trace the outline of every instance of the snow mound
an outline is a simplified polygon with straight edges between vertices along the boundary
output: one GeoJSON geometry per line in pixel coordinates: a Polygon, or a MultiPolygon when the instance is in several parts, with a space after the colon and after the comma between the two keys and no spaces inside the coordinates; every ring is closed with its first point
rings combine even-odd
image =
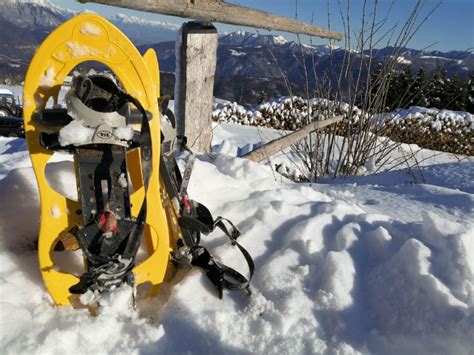
{"type": "MultiPolygon", "coordinates": [[[[205,353],[214,350],[219,352],[240,351],[251,353],[321,353],[327,351],[384,353],[397,351],[397,345],[391,344],[392,336],[400,337],[412,346],[404,349],[434,349],[436,353],[448,352],[452,346],[465,353],[469,348],[472,313],[473,270],[468,261],[474,258],[472,244],[474,227],[470,224],[452,222],[438,224],[439,216],[432,214],[415,223],[400,223],[385,216],[371,215],[355,206],[334,200],[306,186],[282,185],[266,180],[265,188],[251,193],[245,199],[236,199],[233,193],[228,194],[228,202],[221,206],[211,195],[199,195],[203,202],[236,219],[246,221],[238,225],[243,230],[242,243],[254,256],[258,272],[253,282],[252,299],[230,294],[221,302],[213,301],[212,287],[199,271],[191,273],[175,288],[161,315],[161,321],[165,329],[174,329],[179,323],[181,331],[178,336],[171,330],[159,343],[165,351],[205,353]],[[196,349],[192,337],[208,339],[196,349]],[[195,319],[192,324],[186,326],[186,319],[195,319]],[[440,244],[433,246],[433,235],[440,244]],[[431,342],[436,342],[438,348],[433,348],[431,342]]],[[[250,184],[263,181],[251,173],[252,167],[247,167],[248,175],[238,160],[219,157],[213,163],[197,163],[199,175],[205,175],[204,169],[215,172],[215,167],[226,176],[226,185],[246,180],[250,184]],[[230,163],[239,169],[223,168],[230,163]]],[[[244,270],[245,260],[232,260],[234,253],[230,247],[212,243],[224,260],[232,262],[234,267],[244,270]]]]}
{"type": "Polygon", "coordinates": [[[12,169],[16,169],[24,167],[30,167],[31,165],[30,159],[27,150],[26,140],[19,138],[12,138],[0,137],[0,179],[4,178],[5,176],[9,174],[12,169]]]}
{"type": "MultiPolygon", "coordinates": [[[[171,284],[164,285],[158,297],[153,299],[139,299],[136,312],[130,306],[131,289],[123,286],[101,299],[97,317],[91,317],[87,309],[55,308],[43,286],[37,264],[34,242],[38,231],[39,201],[34,176],[30,168],[12,169],[0,183],[0,193],[7,208],[0,209],[0,291],[2,295],[1,351],[6,354],[30,353],[34,354],[74,352],[79,354],[148,353],[329,354],[390,354],[409,353],[432,354],[469,354],[472,350],[474,292],[474,200],[469,192],[455,191],[446,180],[444,188],[425,184],[385,188],[398,203],[392,207],[386,195],[368,194],[367,185],[308,185],[291,183],[275,174],[269,167],[227,155],[212,154],[198,157],[189,186],[190,196],[209,207],[212,213],[230,218],[242,232],[240,242],[253,256],[256,266],[251,298],[243,292],[225,292],[224,300],[219,300],[213,285],[200,270],[181,270],[171,284]],[[406,215],[394,213],[412,207],[407,202],[415,197],[427,201],[418,219],[410,220],[406,215]],[[439,188],[445,195],[459,196],[443,209],[438,199],[439,188]],[[353,201],[356,197],[371,201],[367,206],[353,201]],[[375,206],[377,213],[368,211],[368,205],[375,206]]],[[[243,273],[247,272],[246,261],[220,231],[203,238],[203,242],[219,259],[243,273]]],[[[69,162],[56,162],[50,170],[49,181],[65,190],[76,190],[69,162]]],[[[472,191],[472,180],[465,176],[464,191],[472,191]]],[[[13,154],[11,148],[2,148],[5,155],[13,154]]],[[[460,170],[457,175],[469,174],[470,169],[460,170]]]]}

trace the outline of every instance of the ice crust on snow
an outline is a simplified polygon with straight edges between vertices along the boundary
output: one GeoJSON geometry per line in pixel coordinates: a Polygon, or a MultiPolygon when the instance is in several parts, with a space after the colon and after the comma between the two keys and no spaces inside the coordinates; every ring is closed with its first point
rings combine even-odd
{"type": "MultiPolygon", "coordinates": [[[[321,184],[294,184],[278,176],[270,167],[224,154],[228,152],[235,156],[239,149],[278,134],[274,131],[233,125],[221,125],[214,133],[213,144],[224,153],[198,157],[189,186],[190,196],[208,206],[211,212],[230,218],[243,231],[239,241],[253,256],[256,266],[250,299],[243,293],[225,292],[224,300],[219,300],[212,285],[199,270],[180,270],[177,279],[164,285],[157,299],[139,299],[137,312],[130,308],[131,289],[121,287],[100,300],[100,311],[96,318],[91,317],[86,309],[75,310],[70,307],[55,308],[45,290],[38,268],[35,246],[39,225],[39,197],[32,168],[23,165],[29,159],[21,140],[0,138],[0,197],[9,208],[0,208],[0,291],[2,295],[1,350],[5,354],[75,352],[79,354],[145,353],[340,354],[469,354],[472,350],[474,299],[474,211],[473,162],[466,161],[425,159],[421,168],[427,184],[406,183],[406,173],[394,172],[321,184]]],[[[222,233],[216,232],[202,240],[219,259],[245,274],[247,270],[245,260],[227,241],[222,233]]],[[[62,155],[47,165],[48,183],[58,191],[76,191],[72,162],[62,155]]],[[[71,258],[65,258],[62,268],[71,267],[71,258]]]]}

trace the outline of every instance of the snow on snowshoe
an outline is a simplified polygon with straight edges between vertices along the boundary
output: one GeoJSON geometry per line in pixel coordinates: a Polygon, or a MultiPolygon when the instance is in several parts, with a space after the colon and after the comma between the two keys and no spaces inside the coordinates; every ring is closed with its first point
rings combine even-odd
{"type": "Polygon", "coordinates": [[[89,290],[102,292],[125,283],[137,285],[147,283],[152,285],[150,293],[155,294],[169,271],[170,237],[177,231],[168,229],[168,218],[162,203],[163,191],[160,187],[160,124],[157,101],[159,74],[152,77],[146,64],[157,60],[153,52],[143,58],[125,35],[103,18],[92,14],[83,14],[69,20],[52,32],[38,49],[29,67],[24,86],[24,117],[27,142],[40,193],[41,203],[41,220],[38,244],[40,270],[46,286],[56,304],[62,305],[69,304],[73,297],[89,290]],[[75,167],[79,201],[74,201],[56,192],[48,183],[45,176],[45,167],[55,150],[68,150],[73,154],[75,167]],[[122,88],[110,77],[99,75],[76,77],[66,99],[66,108],[46,109],[46,103],[51,96],[57,105],[59,91],[66,76],[79,64],[87,61],[96,61],[106,65],[117,78],[122,88]],[[74,275],[58,268],[51,255],[60,242],[66,248],[81,247],[87,268],[81,275],[74,275]],[[142,263],[135,265],[135,257],[143,235],[146,241],[148,256],[142,263]]]}

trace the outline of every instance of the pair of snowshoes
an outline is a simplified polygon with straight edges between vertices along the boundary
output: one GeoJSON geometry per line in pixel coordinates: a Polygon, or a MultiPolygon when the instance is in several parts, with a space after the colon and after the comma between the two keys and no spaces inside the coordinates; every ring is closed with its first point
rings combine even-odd
{"type": "Polygon", "coordinates": [[[126,284],[135,286],[147,283],[149,296],[156,295],[161,284],[172,278],[174,265],[185,264],[202,268],[216,286],[221,298],[223,288],[248,290],[249,280],[236,271],[217,262],[200,243],[200,236],[220,227],[244,254],[253,275],[253,263],[249,254],[236,240],[240,234],[233,224],[219,216],[215,221],[206,207],[189,199],[186,190],[192,168],[193,158],[192,153],[182,175],[173,155],[179,141],[181,149],[186,149],[184,137],[176,137],[174,133],[174,119],[165,99],[160,99],[158,62],[154,51],[148,50],[143,57],[125,35],[103,18],[92,14],[82,14],[66,22],[50,34],[37,51],[29,67],[24,88],[24,114],[26,138],[39,189],[41,202],[41,220],[38,244],[39,262],[44,282],[55,303],[59,305],[69,304],[81,294],[91,291],[99,294],[126,284]],[[49,184],[45,175],[46,165],[55,151],[67,151],[73,155],[78,196],[77,200],[70,199],[55,191],[49,184]],[[111,69],[109,74],[76,75],[65,98],[66,107],[58,107],[58,97],[65,78],[80,64],[89,61],[99,62],[111,69]],[[79,276],[62,270],[54,260],[53,253],[60,249],[72,250],[81,249],[86,269],[79,276]],[[142,243],[146,245],[146,257],[141,263],[137,263],[137,254],[142,243]],[[54,100],[53,108],[45,107],[50,97],[54,100]],[[159,100],[161,109],[168,117],[162,116],[160,125],[159,100]]]}

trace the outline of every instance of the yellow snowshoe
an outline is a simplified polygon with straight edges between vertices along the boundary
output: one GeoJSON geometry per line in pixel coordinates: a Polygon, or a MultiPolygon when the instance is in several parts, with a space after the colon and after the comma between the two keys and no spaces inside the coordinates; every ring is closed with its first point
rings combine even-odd
{"type": "Polygon", "coordinates": [[[69,20],[52,32],[38,49],[29,67],[24,86],[24,115],[26,138],[39,189],[41,202],[41,221],[38,246],[40,268],[45,284],[55,303],[59,305],[69,304],[74,297],[89,290],[103,292],[126,283],[137,285],[147,283],[151,285],[150,293],[155,294],[169,271],[170,250],[178,237],[177,216],[163,208],[163,201],[169,205],[166,193],[160,186],[160,122],[157,101],[159,94],[159,74],[155,52],[147,52],[144,59],[125,35],[105,19],[93,14],[83,14],[69,20]],[[46,164],[56,150],[65,150],[73,154],[79,200],[74,201],[58,193],[49,185],[45,175],[46,164]],[[51,97],[57,105],[59,92],[66,76],[78,65],[87,61],[95,61],[106,65],[114,75],[85,75],[74,78],[71,88],[65,99],[67,108],[46,108],[46,104],[51,97]],[[52,255],[58,244],[68,249],[80,247],[84,255],[86,267],[81,275],[74,275],[63,270],[54,261],[52,255]],[[146,241],[148,255],[143,262],[135,266],[135,258],[143,235],[146,241]]]}

